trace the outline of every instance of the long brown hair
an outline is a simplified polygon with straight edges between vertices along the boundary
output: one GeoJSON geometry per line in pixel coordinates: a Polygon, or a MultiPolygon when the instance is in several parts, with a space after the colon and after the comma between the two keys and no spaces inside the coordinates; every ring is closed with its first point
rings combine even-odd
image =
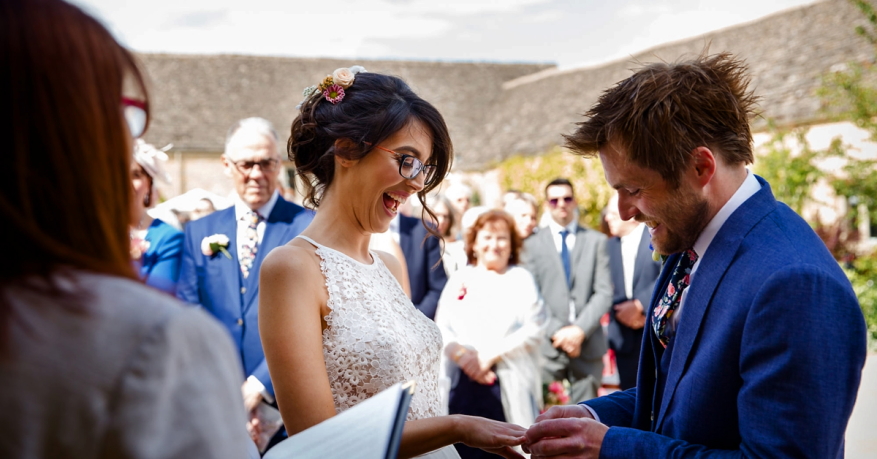
{"type": "MultiPolygon", "coordinates": [[[[0,123],[3,157],[0,172],[0,242],[3,246],[3,261],[0,265],[0,284],[7,285],[17,280],[34,276],[46,278],[61,267],[69,267],[123,277],[136,278],[131,262],[128,230],[132,191],[129,172],[132,150],[132,142],[122,114],[123,88],[129,88],[129,94],[146,100],[146,92],[143,78],[131,53],[124,49],[100,23],[74,6],[59,0],[0,0],[0,107],[7,122],[0,123]]],[[[5,324],[9,310],[0,301],[0,324],[5,324]]]]}

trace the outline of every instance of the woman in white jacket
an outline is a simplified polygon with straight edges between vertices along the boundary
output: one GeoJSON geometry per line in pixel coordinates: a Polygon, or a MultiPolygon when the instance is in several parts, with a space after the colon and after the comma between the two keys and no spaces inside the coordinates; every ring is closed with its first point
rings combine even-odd
{"type": "MultiPolygon", "coordinates": [[[[545,312],[534,281],[530,273],[518,265],[521,243],[511,216],[502,210],[491,210],[480,215],[465,237],[469,264],[451,276],[441,296],[436,318],[444,339],[444,354],[447,360],[446,369],[451,382],[448,404],[450,414],[468,414],[509,422],[526,427],[533,423],[541,405],[539,346],[545,321],[545,312]]],[[[458,451],[463,459],[481,457],[483,452],[457,444],[458,451]]]]}

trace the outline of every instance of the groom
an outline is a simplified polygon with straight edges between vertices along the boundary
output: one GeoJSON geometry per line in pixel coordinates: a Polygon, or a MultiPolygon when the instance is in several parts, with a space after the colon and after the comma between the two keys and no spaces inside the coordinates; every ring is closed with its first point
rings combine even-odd
{"type": "Polygon", "coordinates": [[[238,196],[233,206],[189,223],[186,227],[184,249],[177,296],[183,301],[201,306],[225,325],[237,346],[242,363],[242,392],[246,409],[251,415],[262,399],[272,404],[274,393],[262,347],[258,327],[258,281],[261,262],[271,249],[288,242],[302,231],[311,221],[313,213],[283,199],[278,192],[278,176],[282,168],[277,143],[277,134],[270,122],[261,118],[248,118],[238,122],[229,129],[222,159],[226,175],[231,178],[238,196]],[[218,236],[219,242],[209,246],[218,236]]]}
{"type": "Polygon", "coordinates": [[[753,159],[749,120],[753,114],[755,97],[749,92],[746,66],[729,54],[721,54],[673,64],[652,64],[603,93],[576,132],[566,138],[570,149],[589,158],[599,155],[607,182],[618,191],[620,217],[647,223],[655,251],[668,256],[647,311],[636,387],[572,406],[556,407],[541,415],[528,431],[526,446],[535,458],[553,456],[589,458],[750,457],[839,458],[844,455],[844,435],[859,386],[866,348],[865,322],[849,281],[811,227],[784,204],[776,201],[768,183],[745,168],[753,159]]]}

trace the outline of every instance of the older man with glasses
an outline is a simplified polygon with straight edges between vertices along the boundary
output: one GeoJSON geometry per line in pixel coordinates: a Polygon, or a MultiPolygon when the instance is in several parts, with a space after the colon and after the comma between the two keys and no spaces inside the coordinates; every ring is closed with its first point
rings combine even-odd
{"type": "MultiPolygon", "coordinates": [[[[277,144],[278,136],[270,122],[261,118],[248,118],[236,122],[228,131],[222,162],[227,176],[232,180],[237,196],[233,206],[192,222],[186,227],[183,258],[177,296],[182,300],[203,307],[225,325],[237,346],[242,363],[242,390],[245,406],[252,418],[261,402],[273,403],[273,389],[263,351],[258,328],[258,312],[259,268],[263,259],[272,249],[289,241],[303,230],[313,218],[313,212],[283,199],[278,192],[279,174],[282,168],[277,144]]],[[[258,429],[256,424],[251,424],[251,432],[258,429]]]]}
{"type": "Polygon", "coordinates": [[[550,181],[545,190],[547,206],[551,217],[547,226],[525,241],[526,267],[533,275],[548,312],[548,325],[541,349],[544,357],[543,384],[566,379],[571,383],[571,400],[578,401],[594,398],[601,383],[603,367],[602,357],[607,352],[607,343],[599,320],[611,307],[613,290],[610,276],[609,261],[606,249],[606,237],[600,232],[580,226],[577,221],[577,206],[571,182],[563,177],[550,181]]]}

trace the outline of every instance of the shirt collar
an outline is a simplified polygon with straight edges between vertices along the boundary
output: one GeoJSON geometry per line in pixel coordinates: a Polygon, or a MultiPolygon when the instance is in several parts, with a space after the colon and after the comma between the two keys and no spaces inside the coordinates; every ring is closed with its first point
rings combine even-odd
{"type": "Polygon", "coordinates": [[[639,241],[642,237],[643,232],[646,226],[644,223],[641,223],[635,227],[631,232],[624,236],[621,236],[619,239],[623,241],[634,240],[639,241]]]}
{"type": "Polygon", "coordinates": [[[548,225],[552,233],[556,235],[557,234],[566,229],[570,234],[575,234],[577,229],[578,224],[575,218],[567,225],[563,227],[552,218],[548,218],[548,225]]]}
{"type": "MultiPolygon", "coordinates": [[[[256,210],[263,219],[267,219],[276,203],[279,198],[279,192],[275,190],[268,202],[264,205],[256,210]]],[[[239,196],[235,200],[235,216],[236,220],[240,220],[246,217],[248,213],[252,210],[239,196]]]]}
{"type": "Polygon", "coordinates": [[[702,258],[715,236],[734,211],[742,205],[747,200],[761,189],[761,186],[753,173],[747,169],[747,176],[737,190],[707,225],[701,233],[693,246],[694,251],[702,258]]]}

